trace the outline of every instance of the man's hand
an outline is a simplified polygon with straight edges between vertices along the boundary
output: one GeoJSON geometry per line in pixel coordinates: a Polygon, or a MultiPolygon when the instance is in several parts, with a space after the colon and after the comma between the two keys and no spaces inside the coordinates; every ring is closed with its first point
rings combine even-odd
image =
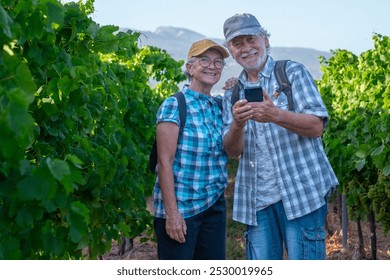
{"type": "Polygon", "coordinates": [[[261,102],[251,102],[250,104],[253,110],[253,115],[252,119],[258,122],[264,122],[262,123],[270,122],[274,122],[275,118],[276,117],[278,113],[278,109],[273,103],[271,99],[268,95],[264,89],[263,90],[263,101],[261,102]]]}
{"type": "Polygon", "coordinates": [[[323,132],[324,124],[323,119],[317,116],[309,114],[299,113],[292,112],[278,108],[274,105],[271,99],[263,89],[264,102],[251,102],[250,104],[252,108],[253,114],[252,119],[258,122],[266,123],[267,122],[271,122],[283,127],[291,131],[292,132],[304,137],[320,137],[323,132]]]}
{"type": "Polygon", "coordinates": [[[246,122],[253,117],[253,113],[252,106],[248,103],[246,99],[240,99],[242,100],[238,100],[232,108],[232,110],[233,118],[237,126],[241,128],[245,126],[246,122]]]}

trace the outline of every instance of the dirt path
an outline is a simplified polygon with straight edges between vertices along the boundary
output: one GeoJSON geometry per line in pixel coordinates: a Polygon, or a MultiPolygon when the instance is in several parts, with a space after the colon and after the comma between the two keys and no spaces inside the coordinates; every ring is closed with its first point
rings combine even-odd
{"type": "MultiPolygon", "coordinates": [[[[342,242],[342,236],[339,215],[334,211],[335,207],[329,207],[329,209],[334,209],[328,215],[327,222],[328,230],[333,233],[332,235],[328,234],[327,239],[327,258],[331,260],[349,260],[362,259],[359,255],[357,230],[357,226],[355,222],[349,222],[348,227],[348,232],[347,247],[343,249],[342,242]]],[[[142,236],[134,239],[132,246],[128,247],[124,254],[121,255],[117,242],[113,242],[113,248],[109,253],[103,256],[103,259],[114,259],[137,260],[157,260],[157,252],[156,245],[153,241],[148,241],[144,243],[140,242],[142,236]]],[[[382,232],[381,227],[377,224],[377,259],[382,260],[390,260],[390,234],[384,236],[382,232]]],[[[370,238],[370,232],[368,222],[362,223],[365,248],[365,256],[363,259],[371,259],[370,238]]]]}

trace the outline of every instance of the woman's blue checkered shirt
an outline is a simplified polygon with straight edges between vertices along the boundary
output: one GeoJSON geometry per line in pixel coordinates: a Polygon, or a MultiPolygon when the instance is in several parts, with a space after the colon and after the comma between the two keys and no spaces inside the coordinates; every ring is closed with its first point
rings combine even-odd
{"type": "MultiPolygon", "coordinates": [[[[175,191],[179,212],[186,218],[190,217],[202,212],[214,204],[217,199],[223,192],[228,183],[228,177],[226,167],[228,158],[222,147],[222,113],[214,99],[203,94],[201,94],[184,87],[183,92],[185,96],[187,108],[187,115],[186,122],[182,137],[179,141],[177,150],[173,166],[173,170],[175,186],[175,191]]],[[[176,97],[168,97],[160,107],[157,113],[157,123],[164,122],[172,122],[180,125],[178,103],[176,97]]],[[[157,176],[154,188],[154,216],[161,218],[165,218],[164,204],[162,200],[162,196],[158,178],[157,176]]]]}

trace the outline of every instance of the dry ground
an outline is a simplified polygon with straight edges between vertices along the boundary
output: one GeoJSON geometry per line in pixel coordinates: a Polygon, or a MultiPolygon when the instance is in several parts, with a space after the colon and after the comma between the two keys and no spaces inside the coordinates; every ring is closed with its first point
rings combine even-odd
{"type": "MultiPolygon", "coordinates": [[[[368,223],[364,222],[362,225],[364,237],[365,257],[361,258],[359,254],[357,230],[357,226],[355,222],[348,222],[348,236],[346,249],[342,247],[342,242],[341,225],[339,215],[335,206],[331,204],[329,209],[332,209],[328,215],[327,224],[328,230],[333,233],[332,235],[328,234],[327,239],[327,255],[329,260],[344,260],[367,259],[371,259],[370,238],[370,232],[368,223]]],[[[133,244],[125,250],[124,254],[120,254],[120,250],[117,242],[113,242],[113,248],[109,253],[103,256],[103,259],[142,260],[157,260],[156,244],[152,241],[148,241],[144,243],[140,242],[140,237],[138,237],[133,240],[133,244]]],[[[377,259],[384,260],[390,260],[390,234],[384,236],[382,232],[381,227],[377,224],[377,259]]],[[[150,202],[149,205],[150,210],[150,202]]]]}

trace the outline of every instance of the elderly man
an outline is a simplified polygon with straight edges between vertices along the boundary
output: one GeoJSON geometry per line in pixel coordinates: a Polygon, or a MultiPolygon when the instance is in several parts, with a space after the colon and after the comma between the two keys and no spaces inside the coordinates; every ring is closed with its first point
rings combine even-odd
{"type": "Polygon", "coordinates": [[[231,55],[244,69],[238,79],[239,96],[241,100],[232,105],[232,90],[226,90],[223,107],[223,145],[229,157],[240,158],[235,185],[233,219],[247,225],[246,240],[247,259],[283,259],[285,247],[289,259],[326,259],[325,241],[326,233],[324,228],[327,212],[327,198],[338,185],[338,181],[324,151],[321,136],[328,119],[327,110],[311,75],[302,64],[292,61],[287,62],[286,73],[291,85],[294,110],[289,110],[287,95],[283,92],[277,93],[278,85],[274,70],[275,62],[269,54],[269,34],[252,14],[236,14],[225,21],[224,26],[225,44],[231,55]],[[257,102],[248,102],[245,95],[251,89],[257,89],[257,95],[263,95],[257,102]]]}

